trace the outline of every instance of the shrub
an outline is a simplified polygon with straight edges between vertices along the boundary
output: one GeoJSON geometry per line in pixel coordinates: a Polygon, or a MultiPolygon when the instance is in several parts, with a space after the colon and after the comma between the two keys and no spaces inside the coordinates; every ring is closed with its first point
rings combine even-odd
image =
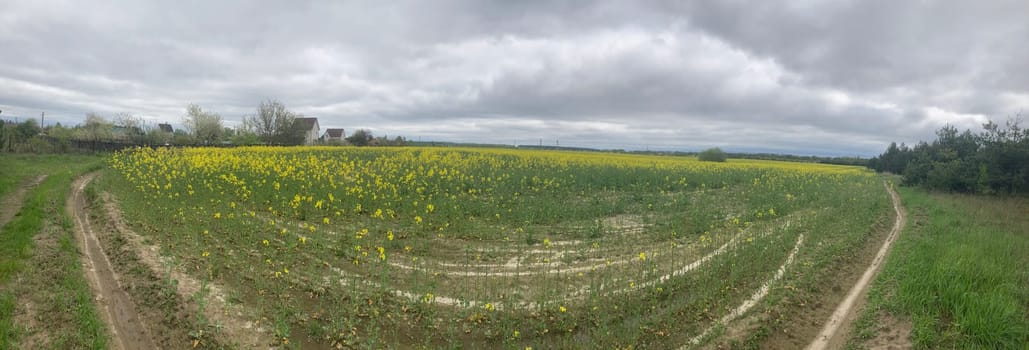
{"type": "Polygon", "coordinates": [[[727,154],[720,149],[721,148],[711,148],[703,151],[698,154],[698,158],[700,161],[717,162],[725,162],[728,158],[727,154]]]}

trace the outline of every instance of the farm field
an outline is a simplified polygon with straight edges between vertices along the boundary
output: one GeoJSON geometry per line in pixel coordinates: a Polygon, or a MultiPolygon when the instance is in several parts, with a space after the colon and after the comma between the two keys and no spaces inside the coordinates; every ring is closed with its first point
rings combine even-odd
{"type": "Polygon", "coordinates": [[[820,319],[828,306],[814,306],[839,277],[835,266],[856,260],[863,246],[874,245],[891,223],[892,208],[882,180],[862,168],[763,161],[701,162],[688,158],[574,152],[443,148],[251,148],[228,149],[136,150],[117,153],[90,188],[93,216],[109,221],[123,250],[134,250],[137,256],[118,264],[148,266],[189,305],[188,342],[198,347],[275,345],[290,348],[482,348],[670,348],[717,345],[754,346],[768,344],[803,346],[810,340],[777,335],[794,330],[785,317],[808,312],[820,319]],[[738,309],[755,297],[753,309],[738,309]]]}

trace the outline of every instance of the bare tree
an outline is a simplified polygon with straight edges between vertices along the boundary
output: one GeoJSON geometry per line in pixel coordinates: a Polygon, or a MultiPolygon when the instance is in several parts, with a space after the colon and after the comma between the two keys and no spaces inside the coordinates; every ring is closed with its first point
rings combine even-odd
{"type": "Polygon", "coordinates": [[[269,99],[260,103],[256,114],[249,116],[243,118],[244,128],[255,134],[263,142],[269,144],[277,143],[282,144],[290,144],[294,142],[298,133],[295,121],[298,115],[293,112],[288,110],[281,102],[269,99]]]}
{"type": "Polygon", "coordinates": [[[205,144],[216,143],[220,139],[223,129],[222,118],[218,113],[207,112],[203,111],[199,105],[191,104],[186,107],[186,114],[183,119],[183,123],[185,127],[194,137],[197,142],[205,144]]]}
{"type": "Polygon", "coordinates": [[[127,137],[132,141],[138,144],[143,143],[146,135],[144,128],[144,123],[143,119],[126,112],[115,114],[114,119],[114,125],[123,128],[127,137]]]}
{"type": "Polygon", "coordinates": [[[84,139],[95,142],[104,139],[109,139],[112,135],[112,127],[113,125],[102,116],[96,113],[91,112],[86,114],[86,120],[81,129],[83,134],[84,139]]]}

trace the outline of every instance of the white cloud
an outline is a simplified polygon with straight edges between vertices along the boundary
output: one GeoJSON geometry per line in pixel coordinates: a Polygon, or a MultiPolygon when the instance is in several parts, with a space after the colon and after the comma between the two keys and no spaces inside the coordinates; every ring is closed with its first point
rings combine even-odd
{"type": "Polygon", "coordinates": [[[1028,10],[1023,2],[990,3],[792,2],[788,5],[745,2],[601,2],[588,5],[554,2],[394,2],[377,5],[330,2],[166,2],[99,1],[87,2],[13,2],[0,13],[0,74],[2,115],[37,115],[42,110],[65,122],[79,121],[86,112],[132,112],[157,121],[178,121],[186,104],[195,102],[233,122],[252,112],[261,100],[276,98],[295,111],[320,118],[323,127],[371,128],[378,133],[474,142],[546,139],[576,147],[697,149],[714,145],[752,150],[779,150],[797,153],[874,155],[890,141],[912,142],[928,137],[941,125],[975,127],[989,118],[999,121],[1029,107],[1029,78],[1023,74],[1029,52],[1008,40],[1029,35],[1021,15],[1028,10]]]}

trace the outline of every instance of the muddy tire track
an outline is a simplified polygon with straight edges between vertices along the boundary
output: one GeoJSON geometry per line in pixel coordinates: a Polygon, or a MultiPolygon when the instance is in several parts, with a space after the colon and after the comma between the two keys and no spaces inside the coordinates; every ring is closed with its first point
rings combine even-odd
{"type": "Polygon", "coordinates": [[[47,175],[39,175],[29,182],[19,185],[17,189],[5,196],[0,202],[0,230],[19,213],[24,202],[25,196],[29,190],[43,182],[47,177],[47,175]]]}
{"type": "Polygon", "coordinates": [[[812,350],[818,350],[843,348],[847,341],[854,322],[863,306],[866,300],[870,283],[878,273],[893,243],[899,235],[906,221],[906,214],[901,204],[900,197],[894,189],[884,182],[884,185],[890,196],[896,217],[892,229],[875,257],[864,273],[847,294],[825,324],[822,330],[805,349],[812,350]]]}
{"type": "Polygon", "coordinates": [[[153,349],[157,348],[152,339],[130,296],[122,286],[110,260],[100,244],[86,209],[87,203],[84,193],[84,187],[98,175],[94,172],[80,177],[74,180],[71,193],[66,203],[66,211],[71,214],[75,224],[74,232],[76,239],[81,245],[83,267],[86,272],[88,282],[93,290],[103,318],[112,334],[111,346],[116,349],[153,349]]]}
{"type": "Polygon", "coordinates": [[[168,269],[168,260],[160,256],[158,247],[146,244],[141,236],[132,230],[125,224],[122,214],[115,201],[109,193],[105,192],[101,194],[105,217],[125,240],[129,249],[139,257],[140,262],[151,270],[155,275],[168,274],[170,278],[178,282],[176,291],[181,298],[188,299],[200,293],[207,294],[207,304],[203,311],[204,316],[215,323],[224,336],[245,349],[273,348],[274,336],[258,322],[250,321],[258,318],[240,305],[230,305],[225,287],[209,281],[205,285],[200,280],[173,267],[168,269]]]}

